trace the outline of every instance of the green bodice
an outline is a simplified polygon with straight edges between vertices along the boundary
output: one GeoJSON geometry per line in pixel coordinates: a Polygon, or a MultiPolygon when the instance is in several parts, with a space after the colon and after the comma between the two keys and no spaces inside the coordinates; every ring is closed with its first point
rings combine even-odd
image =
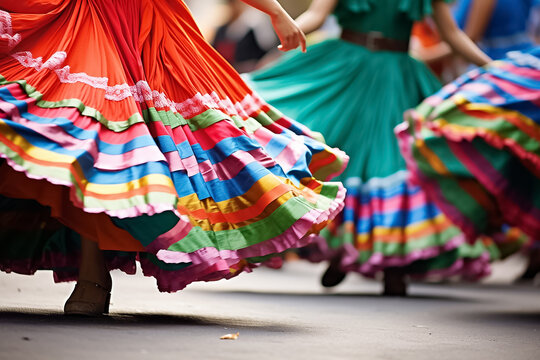
{"type": "MultiPolygon", "coordinates": [[[[384,37],[401,40],[409,40],[411,30],[414,21],[421,20],[423,17],[432,13],[432,0],[340,0],[334,12],[340,25],[344,28],[359,32],[366,33],[374,31],[382,33],[384,37]]],[[[448,2],[451,0],[443,0],[448,2]]]]}

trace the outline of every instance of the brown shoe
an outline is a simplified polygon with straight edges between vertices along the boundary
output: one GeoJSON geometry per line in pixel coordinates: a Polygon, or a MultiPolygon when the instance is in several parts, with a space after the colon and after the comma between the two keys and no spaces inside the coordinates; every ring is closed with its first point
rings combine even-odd
{"type": "Polygon", "coordinates": [[[98,316],[105,314],[108,314],[110,301],[110,289],[94,282],[80,279],[77,283],[74,290],[69,298],[66,302],[64,308],[64,314],[69,315],[98,316]]]}

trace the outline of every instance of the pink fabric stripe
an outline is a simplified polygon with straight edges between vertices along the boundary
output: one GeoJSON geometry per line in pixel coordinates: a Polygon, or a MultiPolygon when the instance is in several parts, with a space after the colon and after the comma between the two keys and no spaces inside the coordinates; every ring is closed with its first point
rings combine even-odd
{"type": "Polygon", "coordinates": [[[193,155],[183,159],[180,159],[186,171],[188,176],[193,176],[199,173],[199,165],[195,156],[196,155],[193,155]]]}
{"type": "Polygon", "coordinates": [[[199,168],[205,182],[209,182],[215,179],[218,179],[218,176],[211,163],[210,160],[206,160],[203,162],[199,163],[199,168]]]}
{"type": "Polygon", "coordinates": [[[449,146],[458,159],[462,162],[482,185],[496,197],[502,214],[509,224],[515,224],[528,234],[535,238],[540,237],[540,209],[536,208],[522,196],[519,197],[504,177],[482,156],[476,150],[473,146],[468,143],[463,143],[457,144],[453,142],[449,142],[449,146]]]}
{"type": "Polygon", "coordinates": [[[284,171],[286,173],[290,171],[301,157],[306,153],[303,151],[302,146],[306,146],[302,143],[304,142],[299,143],[293,140],[274,158],[284,171]]]}
{"type": "Polygon", "coordinates": [[[169,165],[169,169],[173,172],[175,171],[186,170],[184,165],[181,160],[180,157],[179,153],[176,151],[171,151],[173,152],[169,152],[163,153],[169,165]]]}
{"type": "Polygon", "coordinates": [[[175,243],[186,236],[190,231],[193,228],[188,218],[175,211],[176,214],[180,219],[174,227],[165,233],[160,235],[146,247],[146,250],[152,253],[156,253],[162,249],[168,249],[170,245],[175,243]]]}
{"type": "Polygon", "coordinates": [[[522,77],[529,78],[533,80],[535,80],[540,81],[540,72],[538,69],[534,69],[523,66],[524,67],[518,67],[508,62],[504,62],[499,66],[498,67],[505,70],[522,77]]]}
{"type": "Polygon", "coordinates": [[[226,261],[222,260],[217,260],[211,264],[206,264],[192,265],[184,269],[175,271],[168,271],[161,269],[151,262],[145,259],[140,260],[142,270],[144,275],[156,278],[159,291],[164,292],[173,292],[181,290],[194,281],[212,281],[234,277],[230,270],[230,266],[235,264],[230,264],[226,261]]]}
{"type": "Polygon", "coordinates": [[[199,164],[196,159],[195,155],[190,156],[186,158],[182,159],[177,151],[163,153],[169,165],[170,171],[179,171],[183,170],[186,171],[188,176],[192,176],[197,174],[201,172],[200,169],[199,164]]]}
{"type": "Polygon", "coordinates": [[[460,92],[465,91],[470,91],[478,94],[488,99],[493,104],[506,104],[506,99],[500,95],[495,92],[492,86],[487,84],[475,82],[464,84],[460,90],[460,92]]]}
{"type": "Polygon", "coordinates": [[[440,96],[437,94],[430,96],[424,100],[424,103],[434,108],[441,104],[445,99],[440,96]]]}
{"type": "MultiPolygon", "coordinates": [[[[105,170],[120,170],[129,168],[133,166],[155,161],[161,161],[165,162],[165,158],[157,146],[146,146],[148,147],[139,148],[126,152],[121,155],[111,155],[103,153],[99,153],[93,167],[105,170]]],[[[92,145],[92,143],[87,145],[92,145]]]]}
{"type": "Polygon", "coordinates": [[[374,213],[396,212],[395,211],[411,209],[424,206],[431,203],[428,199],[425,192],[419,191],[411,195],[400,193],[391,198],[384,198],[374,197],[370,199],[370,201],[359,206],[355,196],[346,196],[346,208],[360,209],[360,216],[369,216],[374,213]]]}
{"type": "Polygon", "coordinates": [[[244,151],[238,151],[228,157],[219,163],[213,165],[216,175],[222,180],[227,180],[235,178],[242,169],[250,163],[257,162],[262,166],[269,168],[276,165],[273,159],[268,156],[262,149],[256,149],[248,152],[244,151]]]}
{"type": "Polygon", "coordinates": [[[518,85],[509,81],[501,79],[490,74],[486,74],[487,80],[493,83],[504,91],[519,99],[524,101],[528,101],[540,107],[540,91],[527,88],[518,85]]]}
{"type": "Polygon", "coordinates": [[[195,172],[194,162],[196,162],[194,155],[189,159],[180,159],[178,152],[172,152],[164,153],[167,160],[170,165],[171,171],[186,170],[183,160],[192,166],[188,175],[200,172],[207,181],[217,178],[224,180],[232,179],[247,165],[253,162],[257,162],[267,168],[277,165],[271,158],[260,149],[256,149],[248,152],[244,151],[237,151],[222,161],[212,165],[208,160],[203,163],[197,163],[197,172],[195,172]]]}
{"type": "Polygon", "coordinates": [[[274,135],[271,131],[263,127],[261,127],[254,132],[253,135],[259,144],[263,147],[267,146],[268,144],[272,139],[274,135]]]}

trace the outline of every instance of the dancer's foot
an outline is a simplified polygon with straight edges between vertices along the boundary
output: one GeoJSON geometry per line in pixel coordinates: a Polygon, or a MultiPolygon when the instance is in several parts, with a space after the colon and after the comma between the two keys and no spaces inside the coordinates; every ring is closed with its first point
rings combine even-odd
{"type": "Polygon", "coordinates": [[[336,286],[342,282],[346,278],[346,273],[341,270],[339,266],[340,258],[335,258],[331,261],[329,266],[323,275],[321,279],[321,284],[327,288],[336,286]]]}
{"type": "Polygon", "coordinates": [[[407,296],[407,285],[406,276],[403,269],[397,268],[389,268],[384,270],[384,289],[383,296],[407,296]]]}
{"type": "Polygon", "coordinates": [[[109,313],[110,293],[112,286],[112,281],[106,265],[104,256],[97,243],[84,238],[81,241],[81,259],[79,269],[79,278],[73,292],[65,304],[64,309],[65,314],[71,314],[92,316],[96,316],[109,313]]]}
{"type": "Polygon", "coordinates": [[[98,315],[108,314],[110,301],[110,292],[111,288],[88,280],[79,279],[74,290],[64,306],[64,314],[69,315],[100,316],[98,315]]]}
{"type": "Polygon", "coordinates": [[[524,272],[517,280],[517,282],[530,282],[534,281],[535,277],[540,273],[540,249],[534,248],[529,251],[528,258],[528,263],[526,268],[524,272]]]}

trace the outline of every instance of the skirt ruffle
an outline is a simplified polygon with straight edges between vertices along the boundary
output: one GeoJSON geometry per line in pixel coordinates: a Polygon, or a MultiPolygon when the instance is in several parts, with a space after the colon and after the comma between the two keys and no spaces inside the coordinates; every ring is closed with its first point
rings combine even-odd
{"type": "Polygon", "coordinates": [[[349,157],[315,140],[316,134],[278,112],[255,95],[225,61],[204,40],[183,2],[118,0],[89,2],[67,1],[33,3],[31,14],[27,2],[12,4],[7,11],[0,11],[0,56],[0,104],[0,190],[4,200],[0,210],[12,213],[13,227],[1,227],[1,270],[31,273],[39,269],[54,269],[57,281],[76,278],[80,235],[96,241],[108,253],[109,267],[132,273],[138,259],[145,274],[156,277],[160,291],[177,291],[192,282],[230,278],[290,248],[303,246],[342,209],[345,190],[339,182],[323,182],[343,172],[349,157]],[[24,229],[14,225],[25,220],[27,208],[39,213],[41,220],[24,229]],[[15,243],[10,239],[22,229],[32,241],[15,243]]]}
{"type": "Polygon", "coordinates": [[[408,164],[416,179],[431,195],[444,213],[472,239],[479,235],[498,233],[504,223],[517,227],[534,239],[540,238],[540,50],[536,49],[526,53],[514,52],[507,59],[493,62],[485,68],[474,69],[446,87],[406,114],[406,122],[397,129],[408,164]]]}
{"type": "Polygon", "coordinates": [[[417,278],[437,278],[457,275],[469,280],[474,280],[490,274],[490,262],[500,258],[500,253],[493,239],[485,237],[477,240],[474,244],[467,243],[464,235],[435,205],[420,187],[411,183],[408,171],[402,171],[386,178],[374,178],[363,184],[359,179],[349,178],[346,183],[347,193],[344,210],[317,238],[316,242],[304,249],[304,255],[313,262],[340,258],[339,266],[342,271],[358,272],[369,277],[374,277],[386,268],[400,267],[405,272],[417,278]]]}

